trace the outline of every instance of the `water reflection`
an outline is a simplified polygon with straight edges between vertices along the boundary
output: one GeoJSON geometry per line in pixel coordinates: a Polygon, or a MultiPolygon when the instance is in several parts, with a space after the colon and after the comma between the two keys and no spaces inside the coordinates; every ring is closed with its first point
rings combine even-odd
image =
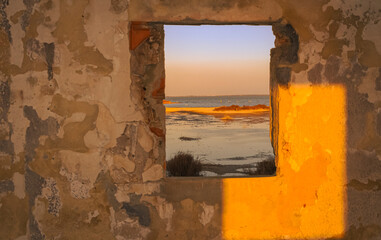
{"type": "Polygon", "coordinates": [[[273,150],[271,146],[269,135],[269,112],[258,114],[244,114],[227,118],[219,116],[213,116],[200,114],[189,112],[173,112],[166,115],[166,150],[167,160],[171,159],[178,151],[188,152],[199,158],[204,165],[204,171],[201,173],[205,176],[214,176],[218,175],[225,176],[244,176],[249,174],[244,169],[251,169],[255,168],[255,164],[269,158],[273,158],[273,150]]]}

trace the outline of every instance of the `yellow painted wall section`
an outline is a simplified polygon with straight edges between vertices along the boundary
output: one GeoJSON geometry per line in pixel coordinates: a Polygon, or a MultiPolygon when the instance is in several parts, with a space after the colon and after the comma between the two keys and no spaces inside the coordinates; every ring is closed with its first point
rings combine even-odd
{"type": "Polygon", "coordinates": [[[279,106],[279,123],[279,137],[277,158],[278,168],[276,177],[250,178],[228,178],[223,180],[223,239],[306,239],[325,238],[343,235],[345,230],[346,193],[344,187],[345,182],[346,136],[346,92],[344,87],[340,85],[332,85],[322,86],[299,85],[287,88],[279,88],[278,96],[279,106]]]}

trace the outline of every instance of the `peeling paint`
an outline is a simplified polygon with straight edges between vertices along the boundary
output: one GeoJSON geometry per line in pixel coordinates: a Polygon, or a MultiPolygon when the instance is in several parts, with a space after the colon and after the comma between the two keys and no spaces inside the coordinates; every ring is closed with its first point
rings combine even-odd
{"type": "Polygon", "coordinates": [[[377,133],[380,137],[381,135],[381,111],[378,111],[377,115],[377,119],[376,121],[377,127],[376,125],[377,129],[377,133]]]}
{"type": "Polygon", "coordinates": [[[27,163],[28,162],[32,161],[36,154],[35,150],[39,145],[39,137],[45,135],[52,136],[56,134],[58,129],[58,123],[54,118],[50,117],[45,120],[41,120],[38,116],[36,111],[30,106],[24,106],[24,116],[30,121],[30,125],[27,129],[25,139],[26,137],[25,151],[25,155],[27,163]]]}
{"type": "Polygon", "coordinates": [[[110,176],[109,173],[103,173],[103,172],[99,174],[97,180],[95,184],[95,188],[98,185],[103,187],[105,190],[106,196],[109,204],[114,210],[118,210],[120,207],[120,205],[115,196],[115,195],[117,191],[117,187],[114,185],[110,176]]]}
{"type": "Polygon", "coordinates": [[[122,207],[130,217],[137,217],[139,220],[139,224],[141,224],[143,226],[149,226],[151,222],[150,215],[148,207],[142,204],[136,204],[132,205],[128,203],[124,202],[122,206],[122,207]]]}
{"type": "Polygon", "coordinates": [[[12,126],[8,121],[8,112],[10,108],[10,77],[4,76],[2,73],[0,76],[0,137],[0,151],[4,153],[6,153],[12,156],[13,156],[14,152],[14,145],[11,140],[12,130],[12,126]]]}
{"type": "Polygon", "coordinates": [[[9,0],[2,0],[0,3],[0,11],[1,19],[0,26],[7,34],[9,42],[12,43],[12,37],[10,29],[11,28],[7,15],[5,11],[6,6],[9,5],[9,0]]]}
{"type": "Polygon", "coordinates": [[[381,68],[379,68],[379,74],[375,81],[375,90],[377,91],[381,91],[381,68]]]}
{"type": "Polygon", "coordinates": [[[43,239],[43,234],[42,234],[37,221],[32,213],[36,198],[42,193],[42,188],[45,182],[45,179],[44,179],[36,173],[29,169],[26,169],[25,182],[26,180],[26,191],[28,195],[29,203],[29,224],[28,224],[30,236],[31,239],[43,239]]]}
{"type": "Polygon", "coordinates": [[[322,51],[322,57],[325,59],[333,55],[337,56],[341,56],[343,51],[343,46],[347,44],[348,43],[344,40],[336,39],[335,40],[331,40],[326,43],[322,51]]]}
{"type": "Polygon", "coordinates": [[[202,203],[203,212],[200,215],[200,221],[204,226],[210,222],[213,217],[214,213],[214,206],[210,206],[204,203],[202,203]]]}
{"type": "Polygon", "coordinates": [[[51,80],[53,79],[53,72],[54,54],[54,43],[44,43],[45,54],[45,58],[48,66],[48,79],[51,80]]]}
{"type": "Polygon", "coordinates": [[[6,239],[15,239],[20,236],[27,234],[28,216],[28,206],[26,198],[22,200],[11,194],[0,197],[0,234],[1,238],[6,239]]]}
{"type": "Polygon", "coordinates": [[[310,82],[314,84],[318,84],[322,82],[321,76],[321,72],[323,67],[322,64],[318,63],[312,69],[308,71],[308,79],[310,82]]]}
{"type": "Polygon", "coordinates": [[[26,31],[26,29],[29,25],[30,20],[33,9],[33,6],[41,0],[23,0],[23,2],[26,7],[26,12],[25,10],[22,16],[22,21],[21,25],[24,31],[26,31]]]}
{"type": "Polygon", "coordinates": [[[13,175],[13,182],[15,186],[14,193],[18,198],[23,199],[25,198],[25,176],[17,172],[16,171],[13,175]]]}
{"type": "Polygon", "coordinates": [[[381,1],[327,0],[322,1],[274,0],[189,1],[125,0],[94,1],[84,0],[0,0],[0,239],[212,239],[376,239],[380,236],[381,109],[380,31],[381,1]],[[163,24],[231,24],[272,25],[275,37],[275,48],[271,50],[270,76],[271,108],[271,139],[277,159],[278,170],[276,176],[259,178],[165,179],[165,108],[162,103],[165,89],[164,36],[163,24]],[[141,42],[130,50],[132,22],[144,32],[141,42]]]}
{"type": "Polygon", "coordinates": [[[51,139],[45,143],[46,147],[53,147],[61,149],[66,149],[75,151],[80,152],[87,152],[88,148],[85,144],[84,137],[88,131],[95,129],[95,122],[97,118],[98,114],[98,106],[83,102],[71,101],[66,99],[59,94],[53,96],[51,105],[49,109],[53,112],[63,117],[71,117],[74,113],[81,112],[85,113],[86,115],[83,121],[77,122],[71,122],[66,124],[63,128],[63,137],[61,138],[51,139]]]}
{"type": "Polygon", "coordinates": [[[9,180],[3,180],[1,181],[0,182],[0,193],[7,192],[13,192],[14,190],[14,186],[13,181],[9,180]]]}
{"type": "Polygon", "coordinates": [[[42,195],[47,198],[48,202],[48,212],[53,215],[55,216],[59,216],[59,212],[61,207],[62,207],[61,199],[59,195],[59,190],[57,189],[56,182],[54,179],[50,178],[51,179],[46,179],[44,186],[42,190],[42,195]]]}
{"type": "Polygon", "coordinates": [[[87,3],[86,1],[73,1],[71,5],[64,1],[60,1],[60,17],[57,23],[56,28],[53,33],[53,36],[57,38],[58,43],[63,43],[68,42],[68,49],[74,54],[73,59],[81,64],[86,65],[86,69],[102,75],[108,75],[112,72],[113,68],[112,60],[105,58],[97,48],[85,46],[85,43],[87,39],[86,33],[84,27],[85,18],[84,13],[87,3]],[[72,9],[69,11],[66,9],[72,9]]]}

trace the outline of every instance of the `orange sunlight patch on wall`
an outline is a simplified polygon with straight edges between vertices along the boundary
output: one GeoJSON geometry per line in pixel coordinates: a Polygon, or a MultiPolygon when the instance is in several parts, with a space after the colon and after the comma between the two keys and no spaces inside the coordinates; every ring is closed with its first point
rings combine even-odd
{"type": "Polygon", "coordinates": [[[277,176],[273,177],[253,178],[230,178],[223,179],[223,206],[222,213],[223,235],[224,239],[278,239],[282,238],[303,239],[327,238],[343,235],[345,227],[346,194],[344,188],[345,180],[346,138],[346,91],[341,85],[317,86],[300,85],[286,89],[279,87],[278,91],[279,111],[279,119],[275,120],[279,122],[279,137],[277,159],[278,163],[277,176]]]}

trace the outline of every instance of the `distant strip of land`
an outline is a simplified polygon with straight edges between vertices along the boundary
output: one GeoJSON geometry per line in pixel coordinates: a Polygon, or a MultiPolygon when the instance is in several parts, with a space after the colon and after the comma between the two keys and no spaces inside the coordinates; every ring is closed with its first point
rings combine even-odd
{"type": "Polygon", "coordinates": [[[222,117],[227,115],[231,116],[242,115],[248,115],[255,114],[268,113],[269,111],[269,107],[265,105],[246,106],[240,107],[236,105],[231,105],[233,106],[214,107],[209,107],[187,108],[173,108],[167,107],[166,109],[166,113],[192,113],[206,115],[211,115],[218,116],[222,117]]]}
{"type": "Polygon", "coordinates": [[[163,100],[163,104],[175,104],[179,102],[172,102],[168,100],[163,100]]]}
{"type": "Polygon", "coordinates": [[[259,105],[249,106],[237,106],[239,105],[223,106],[214,108],[214,111],[236,111],[253,110],[262,110],[260,111],[267,110],[268,112],[269,108],[270,107],[262,104],[257,104],[259,105]]]}

